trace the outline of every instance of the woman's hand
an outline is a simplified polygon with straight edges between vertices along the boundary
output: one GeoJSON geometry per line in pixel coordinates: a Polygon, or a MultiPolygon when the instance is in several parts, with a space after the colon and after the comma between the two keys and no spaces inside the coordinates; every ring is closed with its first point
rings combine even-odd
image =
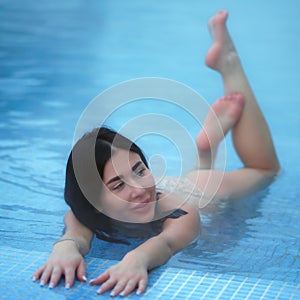
{"type": "Polygon", "coordinates": [[[86,282],[86,269],[83,257],[79,252],[76,246],[73,241],[66,240],[59,243],[55,245],[51,254],[45,264],[40,268],[33,274],[33,280],[40,280],[40,285],[43,286],[49,282],[49,288],[55,287],[59,282],[63,274],[65,277],[65,287],[69,288],[73,285],[76,273],[78,280],[86,282]]]}
{"type": "Polygon", "coordinates": [[[140,258],[139,260],[137,257],[133,257],[127,254],[119,263],[111,267],[99,276],[89,282],[93,285],[102,284],[101,288],[96,292],[100,294],[112,289],[110,296],[115,296],[119,295],[124,296],[128,295],[132,292],[137,288],[137,294],[143,293],[146,289],[148,281],[148,275],[147,268],[140,258]]]}

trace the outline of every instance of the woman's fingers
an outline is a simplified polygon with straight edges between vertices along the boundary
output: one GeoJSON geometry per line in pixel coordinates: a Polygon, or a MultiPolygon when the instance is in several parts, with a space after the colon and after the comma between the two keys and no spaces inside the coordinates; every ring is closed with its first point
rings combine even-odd
{"type": "Polygon", "coordinates": [[[65,288],[71,288],[74,282],[75,278],[75,269],[73,267],[70,267],[66,268],[64,272],[65,276],[65,288]]]}
{"type": "MultiPolygon", "coordinates": [[[[77,248],[75,247],[71,249],[59,248],[56,247],[50,255],[47,260],[45,264],[40,268],[36,270],[32,277],[33,280],[39,280],[41,287],[49,283],[49,288],[52,288],[58,285],[59,282],[64,274],[65,280],[65,287],[70,288],[74,284],[76,274],[80,281],[86,282],[85,273],[86,275],[86,269],[83,257],[77,250],[77,248]],[[75,249],[73,253],[72,251],[75,249]]],[[[70,244],[74,247],[73,243],[70,244]]]]}
{"type": "Polygon", "coordinates": [[[132,279],[128,281],[125,287],[121,293],[119,294],[122,296],[126,296],[133,292],[134,291],[136,287],[138,287],[136,292],[137,294],[141,294],[145,292],[147,285],[147,279],[143,278],[139,280],[136,279],[132,279]]]}
{"type": "Polygon", "coordinates": [[[84,260],[82,260],[79,265],[77,269],[77,277],[79,281],[85,282],[87,281],[86,274],[86,268],[84,260]]]}
{"type": "MultiPolygon", "coordinates": [[[[146,290],[147,284],[147,274],[139,274],[139,275],[131,273],[124,276],[124,274],[119,274],[114,269],[108,270],[89,282],[93,285],[102,285],[96,293],[104,293],[111,289],[111,296],[118,296],[116,295],[126,296],[133,292],[137,287],[137,294],[141,294],[146,290]]],[[[37,270],[33,275],[33,280],[40,280],[40,285],[43,286],[49,282],[49,288],[55,288],[64,274],[65,276],[65,287],[70,288],[74,284],[75,278],[75,271],[79,280],[86,282],[86,267],[84,261],[82,260],[77,267],[77,269],[75,265],[62,266],[58,265],[55,266],[46,264],[42,267],[37,270]]]]}
{"type": "Polygon", "coordinates": [[[54,267],[53,271],[51,275],[50,283],[49,284],[49,288],[53,288],[57,286],[58,283],[62,276],[62,269],[57,267],[54,267]]]}
{"type": "MultiPolygon", "coordinates": [[[[47,284],[49,281],[49,288],[53,288],[56,287],[63,275],[65,275],[65,287],[68,288],[72,287],[74,283],[75,279],[76,266],[75,265],[71,265],[63,267],[58,265],[56,266],[48,265],[44,265],[44,266],[40,268],[33,274],[32,279],[35,280],[39,280],[40,278],[40,285],[43,286],[47,284]]],[[[82,260],[79,265],[77,269],[77,275],[79,280],[85,282],[86,282],[86,275],[85,277],[86,270],[84,261],[82,260]]]]}
{"type": "MultiPolygon", "coordinates": [[[[110,295],[113,296],[121,295],[122,296],[126,296],[133,292],[137,287],[137,294],[141,294],[146,290],[147,284],[147,277],[134,277],[130,276],[126,278],[122,277],[116,277],[111,275],[109,271],[106,271],[96,278],[89,282],[93,285],[97,285],[102,284],[96,293],[104,293],[108,291],[108,290],[112,290],[110,295]]],[[[65,287],[70,288],[74,284],[75,278],[75,268],[70,266],[63,268],[59,266],[52,267],[51,265],[45,265],[36,271],[33,275],[33,279],[37,280],[40,279],[40,285],[43,286],[49,282],[49,288],[53,288],[57,286],[59,282],[63,275],[65,275],[65,287]]],[[[77,275],[78,279],[84,282],[86,281],[86,268],[83,260],[79,265],[77,269],[77,275]]]]}
{"type": "MultiPolygon", "coordinates": [[[[112,290],[110,294],[110,296],[118,296],[116,295],[126,296],[133,292],[137,287],[137,294],[141,294],[145,292],[147,285],[147,278],[137,279],[139,278],[117,279],[113,277],[108,277],[104,282],[100,288],[98,289],[97,293],[101,294],[107,292],[108,290],[112,290]]],[[[98,284],[94,281],[90,282],[93,284],[98,284]]],[[[97,282],[100,282],[99,278],[97,278],[97,282]]],[[[103,279],[105,277],[102,277],[102,281],[103,279]]]]}
{"type": "Polygon", "coordinates": [[[41,276],[46,266],[45,265],[41,267],[37,270],[36,270],[32,276],[32,280],[34,281],[38,280],[41,276]]]}
{"type": "Polygon", "coordinates": [[[145,292],[146,289],[148,284],[148,279],[146,278],[144,278],[140,280],[138,285],[137,294],[141,294],[145,292]]]}
{"type": "Polygon", "coordinates": [[[42,275],[41,273],[40,281],[40,285],[43,286],[47,284],[51,276],[53,269],[53,267],[48,265],[47,265],[43,271],[42,275]]]}
{"type": "Polygon", "coordinates": [[[100,294],[104,293],[109,290],[113,288],[114,288],[114,287],[117,283],[118,281],[114,278],[109,278],[108,280],[104,282],[98,290],[97,293],[100,294]]]}
{"type": "Polygon", "coordinates": [[[98,285],[101,284],[106,281],[110,278],[110,276],[108,271],[107,271],[103,273],[96,278],[91,280],[90,283],[90,284],[94,285],[98,285]]]}
{"type": "Polygon", "coordinates": [[[126,280],[119,280],[115,286],[113,288],[110,294],[110,296],[114,296],[118,295],[123,291],[126,286],[127,283],[126,280]]]}
{"type": "MultiPolygon", "coordinates": [[[[128,281],[126,285],[125,285],[123,290],[119,292],[121,296],[126,296],[133,292],[136,287],[138,282],[137,281],[136,279],[132,279],[128,281]]],[[[114,290],[113,291],[114,293],[114,290]]]]}

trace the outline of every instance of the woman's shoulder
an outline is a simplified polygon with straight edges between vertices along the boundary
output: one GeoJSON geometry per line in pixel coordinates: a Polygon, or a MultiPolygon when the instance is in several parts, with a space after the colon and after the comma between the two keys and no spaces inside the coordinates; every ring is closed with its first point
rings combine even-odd
{"type": "Polygon", "coordinates": [[[166,193],[185,194],[195,197],[202,197],[203,195],[203,191],[193,182],[188,178],[186,177],[165,176],[165,177],[156,179],[156,186],[158,191],[164,194],[166,193]]]}

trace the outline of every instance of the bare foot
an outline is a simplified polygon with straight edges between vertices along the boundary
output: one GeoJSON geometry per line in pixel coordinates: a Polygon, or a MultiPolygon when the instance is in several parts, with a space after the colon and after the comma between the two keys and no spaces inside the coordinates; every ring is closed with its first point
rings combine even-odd
{"type": "Polygon", "coordinates": [[[245,101],[243,94],[239,93],[234,93],[225,96],[216,101],[211,107],[211,109],[206,118],[204,123],[203,128],[196,138],[197,148],[198,146],[199,155],[203,154],[212,149],[217,147],[227,133],[237,122],[241,116],[245,101]]]}
{"type": "Polygon", "coordinates": [[[208,24],[209,30],[214,42],[211,48],[208,50],[205,61],[207,66],[211,68],[219,71],[222,73],[228,69],[228,64],[232,59],[234,57],[238,57],[234,46],[226,27],[226,21],[228,17],[228,11],[220,11],[214,16],[209,20],[208,24]]]}

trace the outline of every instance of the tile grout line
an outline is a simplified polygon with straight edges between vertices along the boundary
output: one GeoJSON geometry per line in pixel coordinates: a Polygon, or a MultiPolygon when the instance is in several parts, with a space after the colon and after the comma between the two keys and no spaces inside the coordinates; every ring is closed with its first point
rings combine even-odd
{"type": "Polygon", "coordinates": [[[265,289],[264,293],[262,295],[260,298],[260,299],[264,299],[264,297],[268,292],[271,286],[273,285],[274,281],[272,280],[265,289]]]}
{"type": "Polygon", "coordinates": [[[248,277],[246,277],[240,284],[238,288],[234,293],[230,299],[234,299],[237,294],[238,294],[242,287],[246,282],[248,279],[248,277]]]}
{"type": "Polygon", "coordinates": [[[182,270],[180,270],[172,279],[165,287],[160,293],[160,294],[156,296],[156,299],[161,299],[160,297],[167,289],[168,291],[168,289],[172,284],[178,277],[182,272],[182,270]]]}
{"type": "Polygon", "coordinates": [[[219,274],[210,285],[209,287],[205,292],[200,299],[205,299],[206,296],[212,288],[216,283],[218,280],[222,275],[223,274],[219,274]]]}
{"type": "Polygon", "coordinates": [[[197,284],[192,290],[189,294],[187,299],[189,299],[190,295],[191,297],[192,295],[195,291],[201,284],[207,276],[209,273],[207,273],[203,275],[197,284]]]}
{"type": "Polygon", "coordinates": [[[235,275],[232,275],[231,277],[221,290],[217,296],[215,300],[219,299],[223,293],[227,288],[232,281],[234,277],[235,279],[235,275]]]}
{"type": "Polygon", "coordinates": [[[250,291],[248,292],[247,297],[243,300],[248,300],[251,295],[256,288],[258,285],[259,287],[259,281],[260,283],[261,279],[258,279],[252,287],[250,291]]]}
{"type": "Polygon", "coordinates": [[[282,292],[285,288],[287,284],[287,282],[285,282],[280,289],[277,294],[275,299],[273,300],[279,299],[281,298],[279,298],[282,292]]]}
{"type": "Polygon", "coordinates": [[[146,290],[146,293],[143,294],[142,299],[146,298],[144,297],[146,296],[151,292],[156,285],[158,285],[158,284],[162,278],[164,278],[167,273],[167,268],[158,278],[155,282],[151,288],[146,290]]]}
{"type": "Polygon", "coordinates": [[[180,289],[178,289],[176,293],[172,296],[173,297],[169,299],[171,300],[174,299],[186,285],[186,284],[190,279],[196,272],[195,269],[186,279],[184,282],[183,284],[182,282],[180,289]]]}

